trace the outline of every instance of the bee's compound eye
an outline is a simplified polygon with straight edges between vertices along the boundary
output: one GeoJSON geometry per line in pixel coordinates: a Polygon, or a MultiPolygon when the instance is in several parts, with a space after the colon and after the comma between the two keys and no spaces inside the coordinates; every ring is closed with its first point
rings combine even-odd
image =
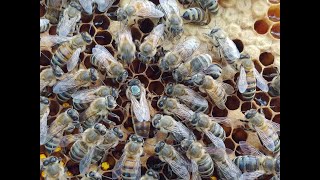
{"type": "Polygon", "coordinates": [[[92,171],[90,171],[89,175],[90,177],[94,177],[95,175],[96,174],[92,171]]]}
{"type": "Polygon", "coordinates": [[[93,128],[98,130],[99,128],[99,124],[95,124],[94,126],[95,127],[93,128]]]}
{"type": "Polygon", "coordinates": [[[153,176],[153,171],[149,170],[148,170],[147,174],[151,176],[153,176]]]}
{"type": "Polygon", "coordinates": [[[144,139],[143,141],[143,138],[139,137],[137,140],[137,142],[142,143],[143,143],[144,139]]]}
{"type": "Polygon", "coordinates": [[[57,161],[58,159],[55,157],[51,157],[50,160],[51,163],[53,163],[57,161]]]}
{"type": "Polygon", "coordinates": [[[50,165],[48,164],[50,163],[49,160],[45,160],[43,163],[44,166],[50,165]]]}
{"type": "Polygon", "coordinates": [[[99,132],[102,134],[100,135],[105,135],[106,133],[107,132],[103,130],[99,132]]]}

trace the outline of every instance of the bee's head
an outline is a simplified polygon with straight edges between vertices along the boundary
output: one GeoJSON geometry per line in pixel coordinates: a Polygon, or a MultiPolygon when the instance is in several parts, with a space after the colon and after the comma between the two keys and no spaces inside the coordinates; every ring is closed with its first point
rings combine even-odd
{"type": "Polygon", "coordinates": [[[161,141],[157,143],[155,147],[155,152],[158,153],[164,148],[165,144],[165,142],[163,141],[161,141]]]}

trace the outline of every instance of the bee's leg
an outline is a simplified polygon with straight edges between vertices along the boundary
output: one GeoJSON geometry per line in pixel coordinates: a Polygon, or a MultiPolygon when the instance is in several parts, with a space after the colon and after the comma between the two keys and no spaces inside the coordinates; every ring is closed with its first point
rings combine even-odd
{"type": "Polygon", "coordinates": [[[110,116],[116,118],[120,123],[120,118],[117,114],[110,112],[109,113],[110,116]]]}
{"type": "Polygon", "coordinates": [[[116,123],[106,118],[102,119],[102,121],[111,125],[114,126],[116,125],[116,123]]]}
{"type": "Polygon", "coordinates": [[[210,11],[209,13],[208,9],[206,9],[206,13],[207,19],[206,17],[207,21],[203,24],[205,25],[208,25],[211,21],[210,11]]]}

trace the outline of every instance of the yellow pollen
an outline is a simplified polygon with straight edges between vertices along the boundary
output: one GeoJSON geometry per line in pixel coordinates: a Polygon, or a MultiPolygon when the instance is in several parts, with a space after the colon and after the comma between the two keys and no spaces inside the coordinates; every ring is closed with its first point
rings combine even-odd
{"type": "Polygon", "coordinates": [[[46,155],[44,154],[40,154],[40,159],[45,159],[46,157],[46,155]]]}
{"type": "Polygon", "coordinates": [[[58,152],[61,151],[61,147],[58,146],[54,151],[54,152],[58,152]]]}
{"type": "Polygon", "coordinates": [[[65,108],[71,107],[70,106],[70,104],[68,103],[64,103],[61,105],[65,108]]]}
{"type": "Polygon", "coordinates": [[[109,163],[105,162],[104,161],[101,165],[103,171],[104,170],[105,171],[109,169],[109,163]]]}
{"type": "Polygon", "coordinates": [[[212,180],[216,180],[218,179],[214,176],[211,176],[210,179],[212,180]]]}

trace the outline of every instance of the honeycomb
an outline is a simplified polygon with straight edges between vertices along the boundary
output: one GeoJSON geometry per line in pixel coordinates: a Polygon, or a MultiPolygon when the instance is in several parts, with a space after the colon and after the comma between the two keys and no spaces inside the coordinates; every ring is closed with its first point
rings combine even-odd
{"type": "MultiPolygon", "coordinates": [[[[272,77],[267,76],[280,70],[280,0],[219,0],[220,9],[217,15],[211,15],[211,21],[208,27],[219,26],[228,33],[229,37],[233,40],[240,52],[246,52],[250,54],[256,69],[263,74],[268,83],[271,83],[272,77]]],[[[214,104],[205,94],[201,93],[209,102],[209,109],[206,113],[215,117],[228,117],[232,118],[231,126],[223,126],[227,137],[224,144],[234,152],[230,155],[231,159],[240,154],[238,141],[246,141],[256,147],[261,151],[268,154],[260,142],[255,132],[246,131],[241,127],[242,123],[238,120],[244,118],[243,112],[252,108],[257,109],[261,108],[267,119],[280,123],[280,97],[273,97],[257,88],[255,99],[251,102],[243,100],[241,94],[237,91],[228,97],[226,104],[227,109],[221,110],[214,105],[214,104]],[[260,103],[264,101],[263,105],[260,103]]],[[[94,6],[94,13],[90,15],[82,13],[80,25],[80,32],[87,31],[93,38],[92,43],[86,47],[86,50],[80,54],[80,69],[92,67],[90,60],[92,53],[91,49],[97,44],[102,45],[108,49],[112,55],[116,56],[115,35],[119,28],[119,22],[111,20],[105,13],[101,13],[94,6]]],[[[120,117],[120,121],[110,118],[115,122],[117,126],[121,128],[125,134],[117,147],[112,151],[110,151],[104,162],[99,162],[104,165],[100,167],[93,165],[89,169],[97,170],[105,176],[111,177],[113,167],[120,157],[126,141],[130,135],[134,133],[131,114],[128,107],[130,101],[126,97],[125,93],[126,87],[125,83],[115,83],[108,77],[102,80],[107,85],[117,88],[121,92],[117,101],[118,105],[116,109],[111,111],[120,117]]],[[[129,73],[128,79],[136,77],[143,83],[147,91],[147,95],[152,116],[157,113],[163,112],[157,106],[157,101],[160,96],[164,94],[164,88],[167,83],[174,82],[171,73],[162,72],[157,63],[153,63],[145,65],[136,59],[133,62],[132,66],[126,67],[129,73]]],[[[141,158],[141,173],[142,175],[151,167],[160,172],[160,179],[174,179],[178,177],[170,172],[167,165],[159,166],[157,170],[152,164],[161,164],[161,162],[154,152],[154,144],[160,140],[166,137],[151,126],[150,137],[145,140],[144,154],[141,158]]],[[[48,87],[45,94],[50,100],[50,113],[48,117],[48,125],[50,125],[54,119],[72,105],[72,99],[65,103],[57,101],[56,94],[52,93],[52,88],[48,87]]],[[[157,21],[146,18],[140,19],[131,28],[133,39],[142,42],[145,37],[151,32],[157,21]]],[[[59,149],[51,155],[61,157],[68,171],[69,178],[73,180],[82,178],[79,174],[78,163],[74,163],[68,156],[70,147],[63,149],[59,149]]],[[[40,72],[44,69],[50,66],[50,60],[57,47],[49,48],[45,47],[41,47],[40,66],[40,72]]],[[[181,38],[182,40],[187,36],[196,36],[200,38],[201,34],[209,31],[207,28],[191,24],[184,24],[185,31],[181,38]]],[[[239,73],[235,73],[234,77],[225,73],[223,77],[224,82],[229,84],[235,87],[239,73]]],[[[108,12],[115,12],[119,6],[123,7],[130,0],[116,0],[108,12]]],[[[206,144],[210,141],[201,133],[194,130],[196,138],[206,144]]],[[[55,35],[57,26],[50,24],[49,30],[41,34],[41,36],[46,34],[55,35]]],[[[46,1],[42,0],[40,4],[40,17],[44,17],[46,13],[45,2],[46,1]]],[[[164,49],[169,49],[177,42],[169,42],[163,45],[164,49]]],[[[40,148],[40,153],[49,156],[43,145],[40,148]]],[[[258,179],[269,179],[272,177],[264,175],[258,179]]],[[[183,13],[183,7],[179,2],[180,13],[183,13]]],[[[207,43],[207,39],[201,39],[203,45],[207,43]]],[[[213,49],[212,57],[218,57],[216,53],[213,49]]],[[[160,4],[158,0],[151,1],[157,5],[160,4]]],[[[71,134],[78,134],[77,129],[71,134]]],[[[105,77],[105,73],[101,73],[101,77],[105,77]]],[[[40,179],[44,179],[40,173],[40,179]]],[[[97,82],[98,86],[102,82],[97,82]]],[[[110,125],[105,124],[107,128],[110,125]]],[[[218,178],[215,171],[215,177],[218,178]]]]}

